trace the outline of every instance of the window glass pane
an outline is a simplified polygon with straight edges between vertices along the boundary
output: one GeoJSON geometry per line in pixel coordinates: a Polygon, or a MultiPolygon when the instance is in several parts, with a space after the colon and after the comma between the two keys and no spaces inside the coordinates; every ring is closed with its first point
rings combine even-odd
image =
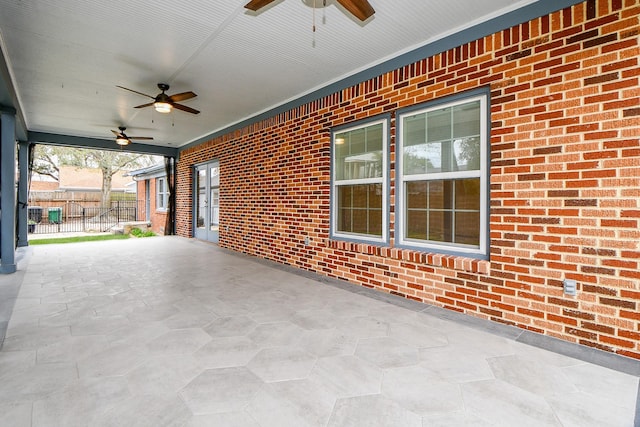
{"type": "Polygon", "coordinates": [[[219,168],[217,167],[211,167],[210,172],[210,187],[218,187],[219,185],[220,178],[219,173],[219,168]]]}
{"type": "Polygon", "coordinates": [[[366,152],[382,152],[383,146],[383,128],[382,124],[378,124],[366,128],[366,152]]]}
{"type": "Polygon", "coordinates": [[[461,138],[454,140],[454,153],[457,170],[463,171],[468,170],[480,170],[480,137],[468,137],[466,138],[461,138]]]}
{"type": "Polygon", "coordinates": [[[353,227],[352,226],[353,221],[352,220],[352,208],[339,208],[338,211],[337,226],[339,231],[351,231],[353,227]]]}
{"type": "Polygon", "coordinates": [[[424,144],[426,141],[426,133],[425,114],[418,114],[420,115],[405,117],[403,124],[403,136],[404,148],[419,144],[424,144]]]}
{"type": "Polygon", "coordinates": [[[429,173],[440,172],[443,170],[443,152],[442,148],[443,144],[439,143],[429,143],[426,148],[427,162],[427,170],[429,173]]]}
{"type": "Polygon", "coordinates": [[[206,171],[204,170],[198,170],[197,177],[197,185],[198,189],[205,189],[206,187],[206,180],[205,182],[206,175],[206,171]]]}
{"type": "Polygon", "coordinates": [[[206,212],[206,180],[206,171],[202,169],[198,169],[196,176],[198,192],[197,209],[197,218],[196,227],[200,228],[204,226],[204,220],[206,212]]]}
{"type": "Polygon", "coordinates": [[[376,184],[366,186],[368,189],[368,207],[373,209],[374,208],[381,208],[383,203],[382,196],[382,185],[376,184]]]}
{"type": "Polygon", "coordinates": [[[355,208],[366,208],[368,205],[368,186],[362,185],[352,187],[352,201],[351,205],[355,208]]]}
{"type": "Polygon", "coordinates": [[[414,209],[408,211],[406,221],[406,238],[412,239],[427,240],[427,210],[412,210],[414,209]]]}
{"type": "Polygon", "coordinates": [[[480,132],[480,100],[453,107],[453,119],[454,123],[453,130],[453,138],[472,136],[479,136],[480,132]]]}
{"type": "Polygon", "coordinates": [[[348,134],[343,133],[341,134],[336,134],[334,137],[334,157],[335,177],[337,180],[341,180],[345,179],[346,169],[344,165],[344,160],[349,154],[348,134]]]}
{"type": "Polygon", "coordinates": [[[455,222],[456,226],[455,227],[456,243],[478,246],[480,242],[480,211],[475,212],[456,212],[455,216],[456,220],[455,222]]]}
{"type": "Polygon", "coordinates": [[[440,242],[452,243],[452,238],[451,228],[452,226],[452,211],[442,211],[430,210],[429,213],[429,231],[428,229],[429,240],[440,242]]]}
{"type": "Polygon", "coordinates": [[[347,185],[338,186],[338,212],[337,225],[338,231],[349,233],[353,233],[382,236],[382,184],[367,184],[365,185],[347,185]]]}
{"type": "Polygon", "coordinates": [[[366,209],[353,209],[353,227],[350,231],[354,233],[363,234],[368,234],[368,214],[366,209]]]}
{"type": "Polygon", "coordinates": [[[427,172],[427,145],[424,144],[404,147],[403,154],[403,171],[405,175],[419,174],[423,174],[427,172]]]}
{"type": "Polygon", "coordinates": [[[427,118],[427,134],[429,142],[435,141],[450,140],[451,138],[451,108],[446,108],[429,112],[427,118]]]}
{"type": "Polygon", "coordinates": [[[350,154],[355,155],[361,154],[366,152],[366,130],[363,128],[349,132],[349,136],[350,154]]]}
{"type": "Polygon", "coordinates": [[[471,179],[455,180],[455,202],[456,210],[472,210],[480,212],[480,178],[475,178],[471,179]]]}
{"type": "Polygon", "coordinates": [[[453,183],[449,180],[443,181],[439,180],[429,182],[428,205],[429,209],[436,209],[440,210],[447,209],[449,210],[453,208],[453,183]]]}
{"type": "Polygon", "coordinates": [[[417,181],[415,182],[410,182],[406,183],[406,192],[405,194],[407,206],[410,209],[427,209],[427,181],[417,181]]]}
{"type": "Polygon", "coordinates": [[[339,201],[338,202],[339,206],[343,207],[345,206],[352,207],[353,190],[353,186],[338,186],[338,197],[339,201]]]}
{"type": "Polygon", "coordinates": [[[165,178],[156,178],[156,202],[157,208],[162,209],[166,208],[167,205],[166,200],[166,182],[165,178]]]}
{"type": "Polygon", "coordinates": [[[450,171],[450,162],[448,158],[443,159],[443,155],[447,155],[448,151],[442,149],[449,147],[450,143],[448,141],[443,143],[437,142],[418,145],[408,147],[404,147],[403,169],[405,175],[409,175],[431,173],[435,173],[445,171],[450,171]]]}
{"type": "Polygon", "coordinates": [[[372,125],[372,126],[336,134],[334,137],[335,163],[335,176],[337,180],[351,180],[356,179],[379,178],[383,176],[383,167],[382,163],[383,159],[382,150],[384,137],[382,124],[372,125]]]}
{"type": "Polygon", "coordinates": [[[368,230],[367,234],[378,236],[382,236],[382,209],[370,209],[369,211],[368,226],[368,230]]]}

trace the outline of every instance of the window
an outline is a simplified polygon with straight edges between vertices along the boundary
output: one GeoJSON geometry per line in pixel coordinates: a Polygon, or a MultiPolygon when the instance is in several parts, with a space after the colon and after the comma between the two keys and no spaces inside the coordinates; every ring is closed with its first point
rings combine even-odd
{"type": "Polygon", "coordinates": [[[398,200],[398,210],[396,235],[399,245],[448,253],[476,254],[487,257],[487,185],[488,179],[487,156],[487,96],[467,96],[400,113],[397,150],[398,168],[397,194],[398,200]]]}
{"type": "Polygon", "coordinates": [[[388,196],[388,165],[387,160],[388,120],[385,118],[333,131],[332,137],[332,189],[331,196],[332,202],[331,235],[335,238],[364,241],[386,242],[388,238],[387,214],[388,196]]]}
{"type": "Polygon", "coordinates": [[[167,184],[166,177],[156,178],[156,205],[158,210],[164,210],[168,209],[169,192],[167,184]]]}

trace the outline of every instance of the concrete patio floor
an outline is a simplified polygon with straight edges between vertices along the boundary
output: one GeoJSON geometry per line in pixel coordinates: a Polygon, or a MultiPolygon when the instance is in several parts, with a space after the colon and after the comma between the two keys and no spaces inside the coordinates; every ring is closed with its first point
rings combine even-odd
{"type": "Polygon", "coordinates": [[[227,251],[210,244],[177,237],[152,238],[29,247],[18,273],[0,278],[0,311],[14,305],[10,292],[18,292],[0,355],[0,426],[275,426],[400,426],[633,426],[638,409],[638,362],[563,343],[523,331],[400,299],[227,251]],[[535,347],[525,342],[560,349],[565,355],[535,347]]]}

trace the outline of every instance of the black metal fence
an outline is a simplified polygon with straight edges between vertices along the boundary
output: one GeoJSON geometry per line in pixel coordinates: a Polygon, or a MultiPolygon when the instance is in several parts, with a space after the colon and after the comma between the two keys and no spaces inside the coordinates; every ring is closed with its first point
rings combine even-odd
{"type": "Polygon", "coordinates": [[[28,233],[41,234],[71,232],[103,232],[108,231],[122,222],[137,221],[144,221],[144,201],[134,201],[112,201],[109,207],[103,208],[91,206],[86,207],[79,203],[67,202],[58,207],[50,207],[28,206],[28,233]]]}

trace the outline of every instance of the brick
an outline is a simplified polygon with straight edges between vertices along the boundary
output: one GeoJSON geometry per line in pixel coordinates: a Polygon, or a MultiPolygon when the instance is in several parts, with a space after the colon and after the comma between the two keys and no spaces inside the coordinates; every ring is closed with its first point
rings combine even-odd
{"type": "Polygon", "coordinates": [[[506,60],[509,61],[517,60],[531,55],[532,54],[532,50],[530,49],[526,49],[519,52],[513,53],[506,56],[506,60]]]}
{"type": "Polygon", "coordinates": [[[588,40],[583,43],[583,47],[586,49],[600,45],[612,42],[617,40],[617,34],[613,33],[615,34],[609,34],[605,36],[598,38],[590,40],[588,40]]]}
{"type": "Polygon", "coordinates": [[[575,336],[592,340],[597,340],[598,335],[595,333],[586,331],[572,327],[567,326],[566,328],[565,326],[565,333],[575,336]]]}
{"type": "Polygon", "coordinates": [[[626,340],[613,337],[605,336],[601,336],[599,337],[602,342],[614,345],[618,347],[625,347],[629,348],[634,349],[636,345],[635,341],[626,340]]]}
{"type": "Polygon", "coordinates": [[[612,296],[616,296],[618,292],[614,289],[603,287],[601,286],[587,285],[586,284],[582,286],[582,291],[584,292],[595,293],[603,295],[612,296]]]}
{"type": "Polygon", "coordinates": [[[563,315],[567,317],[571,317],[579,319],[587,320],[591,320],[591,321],[595,320],[596,316],[595,314],[581,311],[572,309],[563,309],[563,315]]]}
{"type": "Polygon", "coordinates": [[[617,299],[600,297],[599,300],[600,303],[606,305],[622,308],[634,310],[636,309],[636,303],[629,301],[621,300],[617,299]]]}
{"type": "Polygon", "coordinates": [[[565,206],[570,207],[574,206],[585,207],[591,206],[594,207],[598,205],[598,200],[596,199],[573,199],[571,200],[565,200],[565,206]]]}
{"type": "Polygon", "coordinates": [[[611,73],[595,76],[597,77],[586,78],[584,81],[584,85],[586,86],[594,84],[599,84],[614,80],[619,79],[619,73],[617,72],[613,72],[615,73],[611,73]]]}

